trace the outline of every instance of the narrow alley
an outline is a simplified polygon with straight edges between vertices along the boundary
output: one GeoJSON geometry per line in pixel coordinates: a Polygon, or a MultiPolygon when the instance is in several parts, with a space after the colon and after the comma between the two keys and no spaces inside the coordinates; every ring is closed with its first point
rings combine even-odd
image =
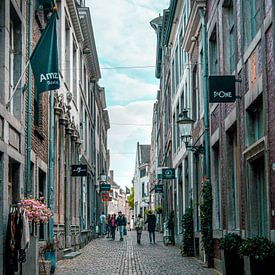
{"type": "Polygon", "coordinates": [[[218,274],[212,269],[208,269],[195,259],[181,256],[179,249],[174,246],[164,246],[162,240],[162,235],[158,233],[156,237],[157,239],[156,244],[150,244],[148,238],[148,232],[143,232],[141,245],[136,244],[136,232],[128,232],[128,234],[122,243],[117,238],[114,242],[107,238],[99,238],[92,242],[91,242],[81,250],[81,255],[73,259],[58,261],[57,266],[56,275],[68,275],[109,274],[141,274],[143,275],[148,274],[152,275],[153,274],[204,274],[202,275],[218,274]]]}

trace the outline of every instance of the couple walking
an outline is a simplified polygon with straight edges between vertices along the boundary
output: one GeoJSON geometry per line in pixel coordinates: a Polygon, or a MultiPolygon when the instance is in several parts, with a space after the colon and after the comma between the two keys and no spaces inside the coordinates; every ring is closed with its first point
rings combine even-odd
{"type": "MultiPolygon", "coordinates": [[[[155,245],[155,233],[156,221],[156,217],[152,212],[150,209],[148,213],[147,219],[145,222],[146,225],[148,222],[148,230],[149,234],[150,244],[154,243],[155,245]]],[[[142,218],[141,214],[139,214],[134,224],[137,232],[137,243],[140,244],[141,244],[141,237],[144,224],[144,220],[142,218]]]]}
{"type": "Polygon", "coordinates": [[[127,223],[126,218],[122,213],[121,211],[118,212],[118,216],[117,219],[115,214],[114,213],[111,217],[108,223],[110,229],[111,235],[112,240],[115,240],[115,235],[116,227],[119,232],[120,236],[120,241],[123,241],[124,235],[126,235],[126,225],[127,223]]]}

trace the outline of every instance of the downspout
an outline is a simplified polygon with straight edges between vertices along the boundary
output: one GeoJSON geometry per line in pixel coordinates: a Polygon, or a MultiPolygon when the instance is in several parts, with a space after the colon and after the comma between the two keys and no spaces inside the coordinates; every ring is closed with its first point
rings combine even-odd
{"type": "MultiPolygon", "coordinates": [[[[28,66],[28,91],[27,112],[27,144],[26,153],[27,157],[26,164],[26,172],[25,193],[25,197],[27,197],[30,193],[30,184],[31,162],[30,158],[31,152],[31,111],[32,91],[32,73],[31,66],[28,66]]],[[[32,23],[33,19],[33,7],[32,0],[29,0],[29,20],[28,41],[28,58],[29,60],[32,53],[32,29],[33,27],[32,23]]]]}
{"type": "Polygon", "coordinates": [[[207,88],[207,79],[208,75],[207,68],[207,42],[206,38],[207,34],[206,31],[205,12],[204,8],[199,8],[199,13],[201,21],[202,39],[203,63],[203,85],[204,107],[204,126],[205,134],[204,132],[205,162],[205,170],[206,180],[204,186],[203,198],[204,202],[205,214],[205,223],[204,234],[203,238],[205,238],[204,247],[207,259],[208,267],[213,267],[214,263],[214,257],[212,223],[212,188],[210,179],[211,175],[210,170],[210,146],[209,123],[209,100],[207,88]]]}
{"type": "Polygon", "coordinates": [[[96,143],[95,139],[96,131],[96,103],[95,105],[96,99],[95,100],[96,92],[96,81],[93,81],[93,120],[94,124],[93,143],[93,155],[94,173],[94,191],[93,189],[94,194],[93,211],[93,215],[94,225],[93,230],[94,238],[96,238],[96,197],[96,175],[96,143]]]}

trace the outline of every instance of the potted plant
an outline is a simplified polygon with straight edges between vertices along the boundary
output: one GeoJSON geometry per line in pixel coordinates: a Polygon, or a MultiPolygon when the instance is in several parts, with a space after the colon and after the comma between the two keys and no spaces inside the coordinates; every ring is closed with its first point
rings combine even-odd
{"type": "Polygon", "coordinates": [[[258,237],[249,238],[243,241],[239,249],[239,254],[245,258],[245,269],[250,269],[251,274],[273,274],[275,267],[275,245],[270,241],[266,238],[257,236],[258,237]]]}
{"type": "Polygon", "coordinates": [[[56,266],[56,251],[58,247],[58,242],[53,240],[48,240],[43,248],[44,258],[47,261],[51,261],[51,273],[54,273],[56,266]]]}
{"type": "Polygon", "coordinates": [[[234,233],[228,233],[224,235],[224,236],[220,241],[220,249],[222,249],[222,253],[224,260],[224,273],[227,275],[231,274],[234,275],[243,274],[244,267],[243,266],[243,260],[238,253],[240,247],[243,241],[240,236],[234,233]]]}
{"type": "Polygon", "coordinates": [[[185,213],[183,216],[182,224],[183,230],[183,244],[181,250],[182,257],[183,256],[194,256],[194,234],[193,215],[193,209],[191,208],[187,208],[185,213]]]}

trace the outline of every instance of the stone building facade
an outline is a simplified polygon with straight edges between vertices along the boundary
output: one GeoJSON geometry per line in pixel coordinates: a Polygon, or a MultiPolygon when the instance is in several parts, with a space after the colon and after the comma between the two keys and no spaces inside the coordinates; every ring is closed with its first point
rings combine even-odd
{"type": "MultiPolygon", "coordinates": [[[[177,178],[173,184],[173,197],[166,199],[173,201],[173,209],[176,214],[174,224],[176,243],[181,244],[181,217],[189,206],[193,207],[194,230],[194,255],[204,260],[204,249],[202,244],[201,201],[202,188],[204,187],[206,175],[206,157],[204,150],[198,151],[198,147],[205,149],[205,114],[209,112],[210,152],[210,180],[212,188],[212,227],[214,258],[215,267],[222,271],[223,261],[219,247],[220,239],[228,232],[234,232],[245,238],[256,236],[262,236],[274,241],[274,143],[272,137],[274,130],[274,1],[267,0],[257,1],[252,0],[240,1],[225,0],[221,1],[177,1],[171,0],[169,8],[163,12],[162,20],[154,19],[158,42],[157,55],[156,76],[159,77],[162,70],[164,75],[160,79],[160,90],[157,100],[158,107],[153,108],[161,124],[164,103],[167,97],[163,84],[165,79],[170,79],[171,91],[173,167],[177,170],[177,178]],[[205,108],[204,78],[213,75],[235,75],[237,97],[235,102],[227,103],[211,103],[205,108]],[[193,120],[189,145],[193,145],[191,152],[182,142],[177,123],[180,112],[184,109],[188,110],[188,116],[193,120]],[[159,57],[161,52],[168,54],[169,69],[165,70],[165,64],[159,57]],[[206,58],[204,60],[203,25],[206,21],[206,58]],[[166,39],[161,44],[161,31],[166,39]]],[[[167,149],[162,145],[163,154],[167,149]]],[[[163,132],[167,131],[164,124],[163,132]]],[[[154,135],[157,141],[158,136],[154,135]]]]}
{"type": "MultiPolygon", "coordinates": [[[[28,63],[28,36],[32,39],[32,48],[34,49],[48,20],[53,2],[58,6],[57,35],[58,43],[60,79],[61,86],[59,90],[54,92],[54,132],[53,197],[54,238],[58,241],[58,252],[57,257],[61,258],[65,253],[76,250],[83,246],[94,237],[99,208],[103,205],[96,189],[98,178],[103,169],[108,175],[109,165],[109,154],[107,140],[107,132],[110,127],[108,113],[106,106],[104,89],[97,84],[101,76],[90,12],[85,6],[83,1],[68,0],[64,1],[31,1],[5,0],[0,3],[1,24],[0,43],[2,50],[0,54],[1,69],[0,102],[0,217],[3,222],[0,227],[0,272],[4,274],[5,241],[7,222],[10,205],[19,201],[21,197],[31,196],[37,199],[44,197],[44,202],[49,203],[49,149],[49,93],[45,92],[36,97],[33,77],[28,75],[28,70],[24,71],[28,63]],[[31,91],[30,174],[30,180],[27,181],[27,147],[28,126],[27,122],[28,110],[28,91],[31,91]],[[87,177],[71,177],[71,168],[73,164],[87,164],[87,177]],[[13,92],[21,74],[22,78],[13,96],[13,92]]],[[[38,226],[33,237],[33,242],[43,246],[49,238],[49,224],[38,226]]],[[[38,246],[32,250],[32,264],[28,263],[29,256],[25,265],[37,270],[38,260],[38,246]]]]}

